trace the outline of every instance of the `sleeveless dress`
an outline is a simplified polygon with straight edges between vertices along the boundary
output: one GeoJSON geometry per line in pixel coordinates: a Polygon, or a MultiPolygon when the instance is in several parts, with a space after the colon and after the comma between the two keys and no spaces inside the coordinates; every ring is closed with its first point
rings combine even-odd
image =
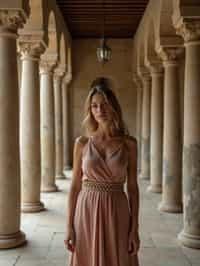
{"type": "MultiPolygon", "coordinates": [[[[138,255],[131,255],[128,252],[128,234],[130,226],[130,210],[127,197],[124,191],[102,191],[86,189],[83,186],[78,195],[74,217],[75,243],[75,251],[69,253],[69,266],[138,266],[138,255]]],[[[126,180],[128,159],[128,150],[126,146],[125,140],[120,140],[120,144],[104,159],[98,150],[91,136],[84,147],[82,157],[82,171],[83,173],[82,180],[88,180],[106,183],[113,183],[115,182],[124,184],[126,180]]]]}

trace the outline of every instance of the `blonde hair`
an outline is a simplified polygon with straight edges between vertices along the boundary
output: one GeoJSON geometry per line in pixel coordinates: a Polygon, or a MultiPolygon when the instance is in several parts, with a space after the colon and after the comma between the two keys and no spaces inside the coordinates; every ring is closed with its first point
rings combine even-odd
{"type": "Polygon", "coordinates": [[[105,99],[110,105],[112,107],[113,115],[113,123],[110,128],[112,134],[113,136],[116,132],[118,136],[119,135],[129,135],[129,133],[127,127],[126,127],[122,117],[122,113],[120,105],[115,95],[111,89],[109,87],[109,82],[107,79],[103,78],[98,78],[92,83],[91,88],[85,102],[84,111],[84,118],[82,124],[83,126],[86,130],[86,135],[90,135],[96,131],[98,127],[98,123],[94,118],[91,111],[91,105],[92,97],[97,93],[99,93],[103,95],[105,99]]]}

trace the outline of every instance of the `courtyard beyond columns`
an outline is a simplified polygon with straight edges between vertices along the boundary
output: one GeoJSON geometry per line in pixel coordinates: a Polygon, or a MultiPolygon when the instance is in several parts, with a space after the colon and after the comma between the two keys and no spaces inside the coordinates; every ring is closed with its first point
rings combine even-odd
{"type": "MultiPolygon", "coordinates": [[[[0,255],[0,266],[68,266],[67,262],[69,253],[65,250],[63,242],[64,238],[66,215],[67,202],[68,192],[70,187],[71,179],[57,180],[56,182],[59,188],[58,192],[41,194],[41,200],[45,205],[46,211],[34,214],[22,213],[22,229],[26,234],[28,243],[24,246],[8,250],[1,250],[0,255]]],[[[183,219],[182,214],[172,214],[158,211],[157,206],[161,199],[161,194],[151,193],[147,192],[147,188],[149,184],[149,180],[144,180],[138,179],[140,194],[140,229],[141,247],[139,252],[140,266],[199,266],[200,256],[199,250],[192,249],[181,246],[178,242],[177,237],[178,233],[182,230],[183,224],[183,219]]],[[[71,176],[72,172],[66,171],[67,176],[71,176]]]]}

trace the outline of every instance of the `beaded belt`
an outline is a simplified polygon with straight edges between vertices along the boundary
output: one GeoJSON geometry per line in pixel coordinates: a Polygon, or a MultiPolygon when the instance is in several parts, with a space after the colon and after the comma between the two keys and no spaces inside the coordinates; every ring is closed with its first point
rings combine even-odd
{"type": "Polygon", "coordinates": [[[115,182],[112,183],[108,182],[100,182],[88,180],[83,180],[82,185],[83,183],[83,188],[89,190],[94,190],[102,192],[111,192],[109,191],[123,192],[124,190],[124,183],[122,182],[119,183],[115,182]]]}

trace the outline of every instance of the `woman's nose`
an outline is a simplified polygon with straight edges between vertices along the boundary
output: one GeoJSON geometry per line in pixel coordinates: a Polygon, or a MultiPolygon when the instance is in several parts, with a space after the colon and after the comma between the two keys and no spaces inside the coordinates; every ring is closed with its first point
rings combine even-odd
{"type": "Polygon", "coordinates": [[[103,110],[103,106],[101,105],[99,105],[97,109],[99,111],[97,112],[102,112],[103,110]]]}

